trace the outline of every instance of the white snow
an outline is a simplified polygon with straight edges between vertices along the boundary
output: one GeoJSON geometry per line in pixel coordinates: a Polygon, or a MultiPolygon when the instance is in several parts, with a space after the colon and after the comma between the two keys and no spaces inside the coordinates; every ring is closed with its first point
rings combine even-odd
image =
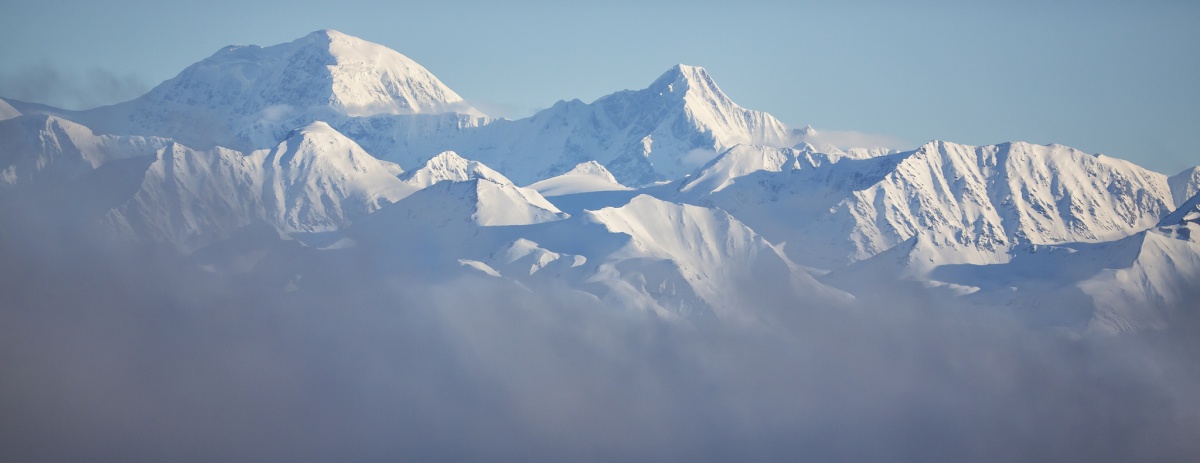
{"type": "Polygon", "coordinates": [[[1174,200],[1176,205],[1181,205],[1189,199],[1200,193],[1200,166],[1196,166],[1185,170],[1169,178],[1168,182],[1172,191],[1174,200]]]}
{"type": "Polygon", "coordinates": [[[6,101],[0,97],[0,121],[11,119],[17,117],[21,115],[20,111],[19,111],[12,106],[6,101]]]}
{"type": "Polygon", "coordinates": [[[457,151],[494,167],[520,184],[528,184],[565,173],[582,163],[594,160],[605,167],[622,184],[634,187],[680,177],[722,151],[737,144],[754,143],[780,147],[793,145],[792,134],[786,126],[769,114],[740,107],[726,96],[703,68],[677,64],[644,89],[620,91],[600,98],[589,104],[577,100],[561,102],[528,118],[516,121],[497,121],[449,141],[457,151]]]}
{"type": "Polygon", "coordinates": [[[614,92],[591,103],[564,101],[523,120],[487,119],[418,63],[381,45],[325,29],[288,43],[268,47],[228,46],[133,101],[87,111],[62,111],[0,102],[0,194],[28,186],[90,187],[105,196],[101,219],[88,225],[99,233],[169,244],[213,271],[249,272],[266,255],[264,250],[240,251],[239,240],[282,233],[296,238],[285,245],[325,252],[368,249],[385,272],[451,278],[471,273],[500,278],[533,292],[551,286],[676,321],[769,322],[779,309],[761,303],[780,293],[835,308],[853,297],[810,276],[855,292],[885,279],[912,280],[938,297],[1018,311],[1047,326],[1111,333],[1168,327],[1200,277],[1200,166],[1168,177],[1121,160],[1060,146],[1022,143],[976,146],[937,141],[901,153],[884,146],[849,148],[830,142],[838,132],[789,128],[768,114],[740,107],[726,96],[702,67],[675,65],[644,89],[614,92]],[[211,264],[199,249],[223,257],[223,265],[211,264]],[[545,197],[552,197],[575,215],[565,214],[545,197]],[[1060,312],[1055,307],[1081,307],[1088,311],[1060,312]]]}
{"type": "Polygon", "coordinates": [[[44,178],[76,178],[106,163],[117,160],[150,155],[168,144],[168,140],[156,137],[129,137],[94,134],[88,127],[54,116],[35,114],[0,121],[0,190],[44,178]]]}
{"type": "Polygon", "coordinates": [[[408,183],[418,188],[424,188],[442,181],[454,181],[458,182],[476,179],[484,179],[503,184],[512,183],[506,177],[479,162],[465,159],[452,151],[444,151],[426,162],[422,168],[405,174],[401,177],[408,183]]]}
{"type": "Polygon", "coordinates": [[[200,151],[176,143],[158,151],[134,196],[109,214],[108,222],[127,233],[191,249],[223,237],[257,220],[265,220],[287,232],[318,232],[335,230],[417,190],[397,178],[401,171],[398,166],[372,157],[351,141],[324,123],[316,122],[299,129],[273,149],[246,154],[222,148],[200,151]]]}
{"type": "Polygon", "coordinates": [[[528,186],[545,196],[550,197],[582,193],[602,191],[618,191],[629,190],[630,188],[620,184],[609,171],[596,161],[589,161],[580,164],[571,170],[561,175],[536,182],[528,186]]]}
{"type": "Polygon", "coordinates": [[[367,116],[456,114],[476,118],[484,116],[422,66],[403,55],[380,45],[330,30],[322,30],[288,43],[266,47],[237,45],[223,48],[210,57],[188,67],[177,76],[160,84],[145,95],[129,102],[78,113],[80,121],[103,132],[125,134],[151,134],[171,137],[190,146],[205,148],[220,146],[248,150],[274,146],[293,128],[321,120],[343,129],[353,120],[367,116]]]}
{"type": "Polygon", "coordinates": [[[809,151],[746,147],[728,152],[692,177],[676,196],[691,203],[717,206],[729,211],[772,240],[788,242],[788,255],[803,264],[828,268],[866,259],[922,234],[939,257],[933,262],[948,263],[962,259],[976,263],[1002,262],[1013,245],[1104,241],[1122,238],[1152,226],[1174,206],[1166,176],[1112,158],[1095,156],[1059,145],[1035,145],[1018,142],[980,147],[933,141],[914,151],[861,159],[838,158],[809,151]]]}

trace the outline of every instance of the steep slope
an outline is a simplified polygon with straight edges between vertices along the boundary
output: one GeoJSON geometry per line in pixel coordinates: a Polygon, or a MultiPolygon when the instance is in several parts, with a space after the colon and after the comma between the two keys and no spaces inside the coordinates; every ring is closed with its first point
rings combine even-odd
{"type": "Polygon", "coordinates": [[[561,102],[528,118],[517,121],[499,121],[482,128],[469,139],[461,140],[455,149],[496,168],[519,183],[526,184],[561,174],[584,162],[594,160],[605,166],[621,184],[639,186],[658,180],[679,178],[727,148],[744,142],[776,146],[790,146],[792,134],[786,126],[767,113],[741,108],[726,96],[703,68],[677,64],[644,89],[622,91],[601,98],[589,104],[578,101],[561,102]]]}
{"type": "Polygon", "coordinates": [[[1200,224],[1191,222],[1175,226],[1165,232],[1148,231],[1127,240],[1140,240],[1136,258],[1126,265],[1107,267],[1091,277],[1077,284],[1081,291],[1091,297],[1095,310],[1087,328],[1091,332],[1116,333],[1146,329],[1166,329],[1180,315],[1195,316],[1200,305],[1200,240],[1200,224]]]}
{"type": "Polygon", "coordinates": [[[1200,193],[1200,165],[1186,170],[1168,178],[1168,182],[1170,186],[1176,205],[1181,205],[1190,198],[1200,193]]]}
{"type": "Polygon", "coordinates": [[[244,152],[276,146],[292,129],[323,120],[376,156],[410,169],[449,149],[490,165],[520,184],[528,184],[567,172],[585,161],[599,161],[622,185],[643,185],[658,180],[678,178],[733,145],[752,143],[773,146],[791,146],[799,136],[769,114],[741,108],[724,94],[704,69],[685,65],[674,66],[643,90],[617,92],[587,104],[578,101],[562,102],[527,119],[509,121],[488,119],[419,64],[385,47],[326,29],[291,42],[272,46],[229,46],[194,64],[133,101],[86,111],[70,111],[25,104],[30,110],[75,121],[103,134],[163,136],[200,150],[220,146],[244,152]]]}
{"type": "Polygon", "coordinates": [[[315,122],[296,131],[269,153],[257,152],[251,156],[256,160],[261,159],[264,192],[263,201],[271,220],[287,231],[323,231],[335,229],[346,223],[411,194],[415,189],[397,178],[403,172],[397,165],[376,159],[366,152],[354,142],[322,122],[315,122]]]}
{"type": "Polygon", "coordinates": [[[9,188],[22,184],[52,179],[65,180],[78,178],[82,174],[113,160],[152,155],[157,150],[167,145],[170,141],[155,137],[127,137],[95,134],[87,127],[53,116],[34,114],[0,121],[0,189],[9,188]]]}
{"type": "Polygon", "coordinates": [[[737,145],[722,153],[712,160],[683,182],[680,191],[684,193],[696,192],[706,194],[718,192],[732,184],[739,178],[759,172],[779,172],[801,168],[796,160],[805,154],[793,149],[768,147],[759,145],[737,145]]]}
{"type": "Polygon", "coordinates": [[[20,116],[22,113],[15,108],[4,99],[0,99],[0,121],[14,118],[20,116]]]}
{"type": "Polygon", "coordinates": [[[720,319],[728,321],[747,321],[763,315],[748,307],[755,305],[755,296],[761,304],[769,294],[790,289],[802,292],[810,302],[823,303],[844,300],[844,295],[817,282],[804,272],[799,271],[774,247],[753,231],[723,211],[662,201],[646,195],[633,198],[626,206],[586,212],[582,220],[602,225],[610,232],[628,235],[631,239],[618,250],[597,259],[608,263],[619,272],[625,273],[623,280],[630,283],[629,274],[637,268],[635,284],[658,284],[659,289],[676,277],[675,287],[684,285],[720,319]],[[655,260],[670,264],[665,267],[645,265],[655,260]]]}
{"type": "Polygon", "coordinates": [[[443,228],[449,226],[467,226],[471,227],[532,224],[558,220],[568,217],[533,190],[517,187],[510,182],[492,180],[481,176],[460,181],[441,181],[422,189],[380,212],[377,217],[372,218],[372,227],[383,229],[394,226],[443,228]]]}
{"type": "Polygon", "coordinates": [[[322,30],[288,43],[268,47],[250,46],[229,46],[185,69],[176,77],[164,82],[145,95],[127,103],[75,113],[72,117],[99,131],[107,133],[163,135],[198,148],[221,146],[244,150],[274,146],[293,128],[323,119],[339,127],[359,117],[459,113],[475,116],[483,116],[427,70],[407,57],[388,48],[331,30],[322,30]]]}
{"type": "Polygon", "coordinates": [[[807,151],[736,149],[697,174],[694,188],[676,195],[692,203],[722,207],[771,239],[787,242],[789,255],[801,262],[827,267],[836,267],[874,256],[922,233],[931,247],[942,249],[932,263],[1000,262],[1014,245],[1107,241],[1127,236],[1152,226],[1174,206],[1166,177],[1120,160],[1087,154],[1064,146],[1015,143],[978,147],[933,141],[913,151],[870,158],[837,160],[807,151]]]}
{"type": "Polygon", "coordinates": [[[110,211],[101,224],[101,230],[120,238],[130,238],[170,244],[186,252],[227,237],[236,230],[251,224],[255,218],[266,216],[260,193],[263,189],[260,165],[253,159],[238,152],[222,148],[199,151],[174,143],[157,152],[154,160],[143,174],[138,188],[131,198],[110,211]]]}
{"type": "Polygon", "coordinates": [[[589,161],[580,164],[571,170],[561,175],[533,183],[527,187],[537,191],[543,195],[548,197],[602,191],[617,191],[630,190],[625,186],[620,184],[607,169],[595,161],[589,161]]]}
{"type": "Polygon", "coordinates": [[[1161,232],[1172,227],[1177,227],[1184,226],[1188,224],[1200,223],[1200,193],[1197,194],[1186,200],[1174,211],[1163,218],[1157,226],[1161,232]]]}
{"type": "MultiPolygon", "coordinates": [[[[1181,317],[1194,317],[1200,305],[1200,241],[1196,241],[1200,228],[1194,218],[1169,225],[1164,225],[1114,241],[1099,243],[1069,243],[1060,245],[1023,247],[1009,262],[989,265],[952,265],[937,269],[931,274],[934,278],[968,290],[964,300],[991,307],[1012,310],[1034,325],[1064,328],[1072,331],[1108,334],[1166,328],[1181,317]]],[[[1193,208],[1192,212],[1173,214],[1183,217],[1200,215],[1193,208]]]]}
{"type": "Polygon", "coordinates": [[[318,232],[335,230],[411,193],[416,189],[399,180],[400,167],[376,159],[326,124],[318,122],[299,129],[272,150],[259,150],[248,155],[222,148],[200,151],[175,143],[159,151],[142,178],[140,186],[132,198],[109,213],[105,225],[116,233],[172,244],[185,252],[216,241],[256,221],[264,221],[286,232],[318,232]]]}
{"type": "Polygon", "coordinates": [[[406,173],[401,177],[404,181],[418,188],[424,188],[443,181],[461,182],[476,179],[487,179],[499,184],[508,184],[512,183],[506,177],[479,162],[465,159],[452,151],[445,151],[427,161],[422,168],[406,173]]]}
{"type": "MultiPolygon", "coordinates": [[[[382,273],[421,279],[449,279],[465,271],[482,272],[489,275],[493,272],[484,262],[485,257],[513,239],[507,234],[531,225],[558,222],[568,217],[534,191],[517,187],[502,177],[496,178],[472,177],[461,180],[449,179],[436,182],[395,203],[382,208],[344,231],[339,246],[367,249],[382,273]]],[[[460,159],[451,152],[442,158],[460,159]]]]}
{"type": "Polygon", "coordinates": [[[836,306],[850,301],[849,295],[819,283],[798,269],[776,249],[744,225],[722,211],[670,203],[643,195],[620,207],[587,212],[563,220],[561,215],[548,216],[543,212],[498,221],[497,211],[537,211],[534,205],[514,195],[496,195],[506,190],[486,179],[474,179],[466,182],[439,182],[377,212],[344,232],[354,245],[366,249],[382,271],[412,278],[450,279],[465,272],[509,279],[534,292],[550,289],[584,293],[623,309],[650,312],[669,319],[691,322],[717,321],[735,323],[771,322],[781,311],[798,310],[794,304],[774,304],[777,300],[836,306]]]}

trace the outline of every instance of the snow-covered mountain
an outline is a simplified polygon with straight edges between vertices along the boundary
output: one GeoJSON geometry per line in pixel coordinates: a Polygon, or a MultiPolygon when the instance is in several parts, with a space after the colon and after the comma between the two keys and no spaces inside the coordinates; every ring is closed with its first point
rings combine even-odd
{"type": "Polygon", "coordinates": [[[325,121],[342,130],[362,119],[400,117],[402,126],[412,115],[434,116],[468,125],[476,124],[483,115],[426,69],[405,56],[386,47],[331,30],[322,30],[288,43],[266,47],[237,45],[223,48],[215,54],[192,65],[136,100],[86,111],[53,111],[59,115],[83,123],[102,133],[167,136],[199,150],[219,146],[245,151],[274,146],[292,129],[316,121],[325,121]]]}
{"type": "Polygon", "coordinates": [[[665,318],[685,321],[719,320],[731,323],[755,323],[769,320],[773,315],[763,301],[800,295],[814,304],[846,304],[852,297],[819,282],[793,264],[776,248],[724,211],[667,202],[642,194],[623,205],[585,212],[575,217],[540,208],[536,199],[513,194],[512,187],[483,179],[440,182],[389,206],[345,231],[353,243],[373,249],[381,267],[401,274],[424,268],[421,278],[469,271],[511,280],[535,291],[539,287],[568,288],[627,309],[651,311],[665,318]]]}
{"type": "Polygon", "coordinates": [[[539,223],[563,219],[567,216],[535,191],[518,187],[509,182],[478,177],[460,181],[443,181],[424,188],[393,207],[381,216],[391,216],[401,213],[409,220],[415,220],[422,226],[435,226],[455,221],[461,221],[480,226],[517,225],[539,223]]]}
{"type": "Polygon", "coordinates": [[[439,182],[446,181],[460,182],[475,179],[486,179],[498,184],[508,184],[512,183],[506,177],[479,162],[465,159],[452,151],[444,151],[426,162],[424,166],[419,169],[405,173],[402,177],[406,182],[418,188],[424,188],[439,182]]]}
{"type": "Polygon", "coordinates": [[[616,92],[588,104],[577,100],[563,101],[526,119],[515,121],[499,121],[481,128],[457,145],[456,150],[495,167],[518,183],[530,183],[567,172],[581,163],[597,160],[623,185],[638,186],[661,180],[678,178],[711,159],[719,152],[738,144],[753,143],[775,146],[789,146],[795,141],[793,132],[769,114],[740,107],[726,96],[703,68],[680,64],[673,67],[644,89],[616,92]]]}
{"type": "Polygon", "coordinates": [[[683,183],[673,196],[688,202],[724,208],[771,239],[786,242],[789,256],[807,264],[830,268],[869,258],[920,235],[938,253],[918,259],[930,264],[1002,262],[1015,245],[1107,241],[1121,238],[1153,226],[1175,206],[1166,175],[1151,172],[1125,161],[1084,153],[1064,146],[1015,143],[977,147],[944,142],[932,142],[912,151],[863,159],[835,158],[811,151],[747,146],[729,150],[683,183]]]}
{"type": "Polygon", "coordinates": [[[21,112],[19,111],[4,99],[0,99],[0,121],[9,119],[14,118],[21,115],[21,112]]]}
{"type": "Polygon", "coordinates": [[[533,183],[529,187],[546,196],[557,196],[602,191],[618,191],[629,190],[630,188],[620,184],[610,172],[596,161],[590,161],[580,164],[571,170],[563,174],[533,183]]]}
{"type": "Polygon", "coordinates": [[[964,299],[986,306],[1013,310],[1037,324],[1061,327],[1072,331],[1110,334],[1148,329],[1164,329],[1178,321],[1195,317],[1200,306],[1200,225],[1200,200],[1194,198],[1155,227],[1118,240],[1096,243],[1069,243],[1058,245],[1028,246],[1013,254],[1010,262],[992,265],[952,265],[934,270],[933,277],[967,294],[964,299]]]}
{"type": "Polygon", "coordinates": [[[88,127],[54,116],[36,114],[0,120],[0,189],[8,188],[37,181],[75,179],[104,164],[116,160],[152,154],[168,144],[169,140],[156,137],[97,135],[88,127]]]}
{"type": "Polygon", "coordinates": [[[189,249],[226,238],[236,230],[260,221],[270,224],[285,232],[302,233],[333,231],[417,190],[397,177],[403,172],[398,166],[372,157],[353,142],[324,123],[316,122],[298,129],[275,148],[245,154],[220,147],[201,151],[176,143],[158,151],[140,179],[140,184],[132,198],[112,210],[106,218],[105,228],[123,236],[139,236],[189,249]]]}
{"type": "Polygon", "coordinates": [[[1200,166],[1196,166],[1185,170],[1169,178],[1168,182],[1172,191],[1174,199],[1177,204],[1182,204],[1194,196],[1200,193],[1200,166]]]}
{"type": "Polygon", "coordinates": [[[1196,240],[1200,166],[1169,177],[1124,161],[1060,146],[1015,142],[980,147],[935,141],[909,151],[834,146],[810,127],[794,131],[764,112],[742,108],[728,98],[703,68],[676,65],[644,89],[619,91],[591,102],[564,101],[520,121],[488,119],[419,64],[385,47],[326,29],[278,46],[228,46],[133,101],[86,111],[71,111],[0,99],[0,194],[4,200],[55,193],[49,210],[75,202],[86,204],[71,223],[99,235],[165,245],[211,272],[253,269],[241,253],[339,259],[359,251],[379,274],[425,281],[473,275],[497,279],[525,290],[564,289],[577,296],[681,321],[766,322],[803,303],[841,308],[882,280],[910,282],[938,297],[979,306],[1012,308],[1036,324],[1107,333],[1167,326],[1192,302],[1200,261],[1196,240]],[[1068,309],[1043,310],[1048,300],[1068,309]]]}

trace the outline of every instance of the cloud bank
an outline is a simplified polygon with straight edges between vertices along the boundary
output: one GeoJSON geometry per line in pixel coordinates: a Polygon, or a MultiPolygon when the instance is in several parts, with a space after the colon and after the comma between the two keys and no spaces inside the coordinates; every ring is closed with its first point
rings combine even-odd
{"type": "Polygon", "coordinates": [[[31,67],[16,70],[0,71],[0,96],[67,109],[89,109],[94,107],[122,102],[141,96],[149,90],[150,86],[139,77],[133,74],[122,75],[100,68],[94,68],[79,72],[62,69],[48,63],[42,63],[31,67]]]}
{"type": "Polygon", "coordinates": [[[392,461],[396,460],[589,461],[1188,461],[1200,456],[1193,430],[1200,429],[1199,333],[1195,323],[1141,336],[1075,339],[1027,328],[1001,313],[938,305],[917,289],[882,286],[850,307],[815,307],[800,299],[758,301],[777,323],[770,326],[689,326],[605,305],[577,292],[543,287],[534,292],[492,277],[465,277],[433,283],[372,268],[369,256],[356,253],[271,253],[254,272],[233,275],[208,272],[188,260],[152,248],[99,246],[64,223],[7,203],[0,209],[0,426],[0,459],[8,461],[392,461]]]}

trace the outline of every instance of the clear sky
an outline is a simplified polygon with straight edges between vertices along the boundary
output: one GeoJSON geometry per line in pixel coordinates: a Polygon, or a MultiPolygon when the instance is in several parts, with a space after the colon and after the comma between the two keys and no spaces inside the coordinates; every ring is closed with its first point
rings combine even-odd
{"type": "Polygon", "coordinates": [[[888,135],[919,144],[934,138],[978,145],[1014,140],[1063,144],[1127,159],[1168,174],[1200,162],[1200,32],[1200,1],[932,2],[713,2],[702,0],[672,2],[472,1],[213,1],[199,2],[57,0],[53,2],[9,2],[0,8],[0,95],[75,108],[116,102],[133,97],[228,44],[272,45],[327,27],[389,46],[424,65],[456,91],[490,113],[515,119],[563,99],[591,100],[620,89],[643,88],[674,63],[704,66],[733,100],[745,107],[767,111],[790,125],[888,135]]]}

